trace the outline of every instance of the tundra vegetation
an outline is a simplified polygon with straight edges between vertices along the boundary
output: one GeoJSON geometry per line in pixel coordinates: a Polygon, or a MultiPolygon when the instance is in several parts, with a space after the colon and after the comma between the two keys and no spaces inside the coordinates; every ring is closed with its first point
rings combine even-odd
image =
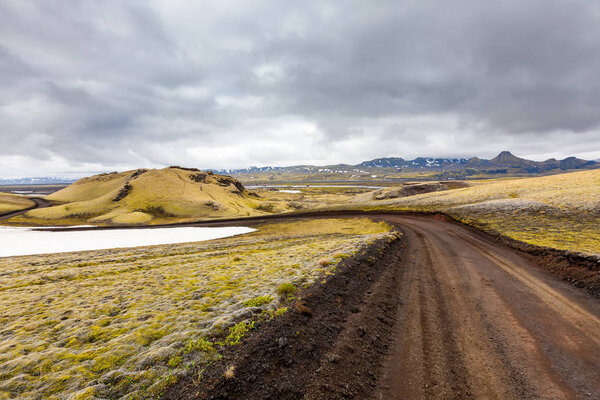
{"type": "Polygon", "coordinates": [[[62,225],[85,224],[103,225],[126,224],[151,224],[167,222],[178,222],[204,218],[244,217],[289,210],[287,203],[271,203],[263,200],[253,193],[245,189],[240,182],[230,177],[203,171],[178,167],[169,168],[107,173],[84,178],[65,188],[46,197],[50,201],[57,205],[49,208],[31,210],[23,215],[10,219],[9,224],[34,225],[62,225]]]}
{"type": "Polygon", "coordinates": [[[363,193],[369,193],[374,189],[365,187],[347,186],[338,185],[339,187],[324,185],[312,185],[308,187],[297,187],[293,185],[287,186],[279,186],[258,188],[254,190],[262,199],[271,203],[280,204],[281,209],[285,207],[295,211],[308,210],[321,207],[337,206],[342,206],[346,204],[357,195],[363,193]]]}
{"type": "Polygon", "coordinates": [[[237,345],[257,320],[273,318],[287,311],[286,304],[314,281],[327,279],[340,261],[377,239],[393,235],[386,224],[365,219],[319,219],[317,220],[263,224],[252,234],[207,242],[33,256],[0,258],[0,399],[76,399],[97,398],[142,399],[156,398],[165,387],[190,370],[210,365],[225,347],[237,345]]]}
{"type": "Polygon", "coordinates": [[[443,212],[459,220],[482,229],[499,233],[515,239],[536,245],[588,253],[600,254],[600,170],[586,171],[532,178],[473,181],[469,182],[469,187],[443,191],[438,191],[406,197],[389,198],[385,196],[378,200],[359,198],[360,208],[367,209],[443,212]]]}
{"type": "Polygon", "coordinates": [[[26,209],[35,205],[36,204],[25,196],[7,193],[0,193],[0,214],[14,211],[18,211],[26,209]]]}

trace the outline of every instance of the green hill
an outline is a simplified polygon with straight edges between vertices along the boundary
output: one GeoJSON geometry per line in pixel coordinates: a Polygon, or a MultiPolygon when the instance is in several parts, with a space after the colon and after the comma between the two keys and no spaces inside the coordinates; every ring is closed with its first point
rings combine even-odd
{"type": "Polygon", "coordinates": [[[0,214],[3,214],[9,212],[22,210],[31,207],[35,205],[35,203],[26,197],[14,194],[6,193],[0,193],[0,214]]]}
{"type": "Polygon", "coordinates": [[[443,191],[434,191],[407,197],[390,198],[384,196],[379,201],[375,191],[370,196],[355,197],[354,202],[368,199],[363,203],[363,208],[387,209],[413,211],[441,211],[470,224],[488,230],[495,231],[516,239],[542,246],[600,254],[600,170],[590,170],[542,177],[477,181],[470,181],[469,187],[443,191]]]}
{"type": "Polygon", "coordinates": [[[240,182],[230,177],[197,170],[178,167],[170,167],[163,169],[141,169],[123,172],[116,172],[97,175],[81,179],[66,188],[48,196],[47,199],[58,205],[50,208],[33,210],[10,221],[19,223],[56,224],[90,223],[95,224],[133,224],[171,222],[175,220],[245,216],[265,214],[265,210],[274,211],[285,211],[269,203],[267,204],[256,195],[246,190],[240,182]]]}

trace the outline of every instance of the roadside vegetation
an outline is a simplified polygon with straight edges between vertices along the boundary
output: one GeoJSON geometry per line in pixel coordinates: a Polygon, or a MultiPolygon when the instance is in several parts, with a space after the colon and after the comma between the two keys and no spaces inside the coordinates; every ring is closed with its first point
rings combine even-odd
{"type": "Polygon", "coordinates": [[[586,171],[532,178],[494,180],[470,182],[470,187],[444,191],[440,191],[401,198],[362,202],[361,208],[371,209],[443,212],[459,220],[488,231],[494,231],[531,244],[581,252],[600,254],[600,170],[586,171]]]}
{"type": "Polygon", "coordinates": [[[0,214],[9,212],[22,210],[31,207],[36,204],[25,196],[7,193],[0,193],[0,214]]]}
{"type": "Polygon", "coordinates": [[[263,224],[255,232],[242,236],[205,242],[36,256],[0,258],[0,399],[82,399],[103,398],[144,399],[157,398],[163,389],[194,368],[210,365],[225,347],[236,346],[259,319],[273,318],[286,312],[286,303],[305,287],[332,274],[340,261],[377,239],[390,234],[388,225],[365,219],[319,219],[307,221],[263,224]]]}

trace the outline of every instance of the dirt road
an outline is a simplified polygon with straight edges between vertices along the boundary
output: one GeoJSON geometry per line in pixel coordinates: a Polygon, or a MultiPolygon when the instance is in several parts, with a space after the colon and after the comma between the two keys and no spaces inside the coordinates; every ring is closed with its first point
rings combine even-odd
{"type": "Polygon", "coordinates": [[[598,301],[529,262],[505,247],[486,240],[458,225],[426,218],[387,217],[404,231],[409,250],[403,281],[398,288],[401,304],[398,308],[396,322],[392,336],[393,343],[382,369],[375,399],[441,399],[462,398],[495,399],[600,399],[600,307],[598,301]]]}
{"type": "Polygon", "coordinates": [[[404,233],[402,241],[388,248],[383,255],[374,254],[363,257],[373,263],[365,267],[353,264],[339,269],[335,277],[324,285],[316,285],[304,299],[313,314],[310,318],[293,311],[251,334],[243,348],[202,382],[183,380],[171,389],[165,398],[255,399],[407,399],[600,399],[600,303],[593,297],[496,242],[463,226],[433,216],[379,215],[404,233]],[[225,379],[218,369],[234,365],[236,373],[235,379],[225,379]]]}
{"type": "Polygon", "coordinates": [[[0,220],[8,219],[22,214],[28,211],[33,209],[40,208],[50,207],[52,204],[48,201],[42,198],[36,197],[31,197],[28,199],[32,200],[35,204],[34,206],[21,210],[0,214],[0,220]]]}
{"type": "MultiPolygon", "coordinates": [[[[378,399],[600,399],[600,301],[497,242],[466,227],[433,216],[366,214],[387,221],[403,233],[402,241],[346,262],[326,281],[313,285],[303,297],[304,304],[252,332],[241,347],[213,368],[210,376],[198,382],[196,370],[168,390],[166,399],[378,399]],[[223,369],[235,366],[235,378],[225,379],[223,369]]],[[[308,214],[297,216],[278,216],[188,224],[193,225],[247,225],[294,218],[365,216],[359,213],[308,214]]]]}

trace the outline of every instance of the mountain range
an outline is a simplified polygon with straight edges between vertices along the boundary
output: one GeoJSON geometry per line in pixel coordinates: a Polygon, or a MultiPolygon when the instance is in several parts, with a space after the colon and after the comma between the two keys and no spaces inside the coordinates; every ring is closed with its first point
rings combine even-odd
{"type": "Polygon", "coordinates": [[[69,184],[75,182],[77,179],[61,177],[27,177],[23,178],[5,179],[0,179],[0,185],[46,185],[57,184],[55,185],[64,184],[69,184]]]}
{"type": "MultiPolygon", "coordinates": [[[[572,170],[600,168],[600,160],[585,160],[574,157],[570,157],[560,160],[552,158],[544,161],[533,161],[518,157],[507,151],[503,151],[491,159],[482,159],[478,157],[464,158],[432,158],[420,157],[410,160],[397,157],[379,158],[362,162],[356,165],[342,164],[320,166],[308,165],[301,165],[282,167],[267,166],[238,169],[214,169],[214,173],[223,174],[240,175],[240,179],[244,180],[244,175],[255,174],[260,175],[276,173],[301,174],[306,175],[329,174],[377,174],[382,173],[431,171],[436,173],[435,178],[466,178],[470,176],[483,174],[494,175],[512,174],[517,175],[524,175],[557,172],[572,170]]],[[[74,183],[76,179],[60,177],[29,177],[13,179],[0,179],[0,185],[33,185],[66,184],[74,183]]]]}
{"type": "Polygon", "coordinates": [[[448,172],[458,176],[466,176],[483,173],[492,174],[534,174],[547,172],[583,169],[591,169],[600,167],[600,162],[580,159],[575,157],[569,157],[561,160],[551,159],[543,161],[533,161],[518,157],[506,150],[491,159],[482,159],[478,157],[466,158],[427,158],[421,157],[409,160],[397,157],[379,158],[353,165],[345,164],[322,166],[303,165],[284,167],[253,167],[242,169],[233,169],[219,170],[215,172],[236,175],[266,173],[302,173],[306,174],[325,173],[371,173],[384,171],[388,172],[393,171],[405,172],[426,170],[440,172],[448,172]]]}

